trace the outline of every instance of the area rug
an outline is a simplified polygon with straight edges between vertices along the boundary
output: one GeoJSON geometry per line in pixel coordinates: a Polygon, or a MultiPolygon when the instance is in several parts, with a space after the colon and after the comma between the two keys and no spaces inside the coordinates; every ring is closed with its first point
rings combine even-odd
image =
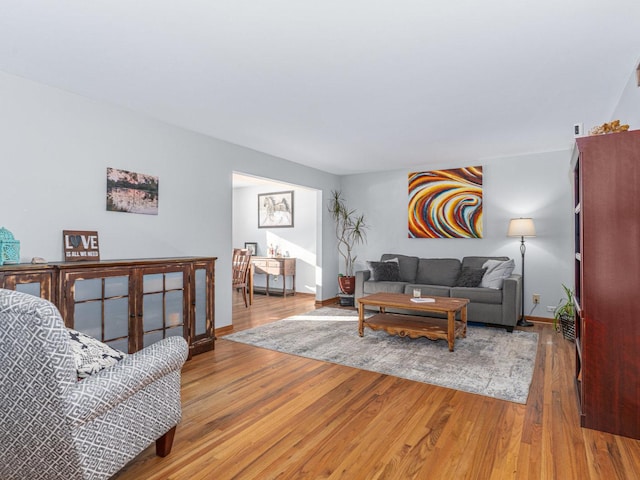
{"type": "Polygon", "coordinates": [[[352,310],[325,307],[251,329],[224,336],[224,339],[286,353],[399,377],[518,403],[526,403],[533,374],[538,340],[538,333],[515,330],[511,333],[499,328],[469,325],[466,338],[456,339],[454,352],[449,352],[447,342],[443,340],[432,341],[425,338],[412,339],[389,335],[385,332],[365,328],[364,337],[358,335],[357,314],[352,310]]]}

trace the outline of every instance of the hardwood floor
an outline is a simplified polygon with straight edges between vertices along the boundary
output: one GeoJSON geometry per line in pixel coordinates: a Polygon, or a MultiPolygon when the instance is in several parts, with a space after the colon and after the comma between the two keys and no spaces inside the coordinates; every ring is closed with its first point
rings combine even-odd
{"type": "MultiPolygon", "coordinates": [[[[172,453],[166,458],[156,457],[153,445],[112,478],[122,480],[199,479],[482,479],[640,479],[640,441],[580,428],[572,375],[574,369],[573,344],[554,332],[551,324],[537,324],[530,329],[540,333],[536,367],[527,405],[522,405],[256,348],[218,338],[214,351],[193,357],[183,368],[183,419],[177,430],[172,453]]],[[[240,296],[234,298],[234,329],[241,330],[315,308],[313,296],[299,294],[289,298],[256,296],[254,304],[246,310],[240,296]]]]}

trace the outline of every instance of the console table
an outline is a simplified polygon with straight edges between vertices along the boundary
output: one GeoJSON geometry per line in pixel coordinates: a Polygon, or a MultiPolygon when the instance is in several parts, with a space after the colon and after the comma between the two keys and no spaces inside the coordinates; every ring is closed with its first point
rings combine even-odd
{"type": "Polygon", "coordinates": [[[266,295],[270,295],[270,275],[279,275],[283,276],[282,293],[283,297],[287,297],[287,293],[295,295],[296,259],[291,257],[259,257],[255,256],[251,258],[252,265],[250,283],[250,295],[253,296],[253,275],[258,274],[264,274],[266,277],[266,295]],[[290,290],[286,288],[286,276],[292,276],[292,285],[290,290]]]}

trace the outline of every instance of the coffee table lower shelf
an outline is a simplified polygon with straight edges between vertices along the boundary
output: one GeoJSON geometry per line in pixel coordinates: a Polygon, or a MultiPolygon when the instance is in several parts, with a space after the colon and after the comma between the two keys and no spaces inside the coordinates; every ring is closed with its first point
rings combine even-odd
{"type": "MultiPolygon", "coordinates": [[[[373,330],[382,330],[391,335],[397,335],[401,337],[408,337],[412,338],[425,337],[431,340],[435,340],[439,339],[450,340],[448,334],[448,319],[430,317],[388,313],[379,313],[365,320],[363,325],[373,330]]],[[[455,321],[454,338],[462,338],[466,337],[466,323],[459,321],[455,321]]],[[[453,351],[453,345],[450,341],[450,351],[453,351]]],[[[361,331],[359,336],[363,336],[364,331],[361,331]]]]}

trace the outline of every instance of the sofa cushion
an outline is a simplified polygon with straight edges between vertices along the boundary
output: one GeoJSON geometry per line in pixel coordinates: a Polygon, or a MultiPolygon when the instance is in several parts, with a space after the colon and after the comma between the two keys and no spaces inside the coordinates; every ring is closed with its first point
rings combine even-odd
{"type": "Polygon", "coordinates": [[[463,267],[456,281],[456,286],[461,287],[478,287],[480,284],[486,271],[486,268],[479,268],[463,267]]]}
{"type": "Polygon", "coordinates": [[[466,287],[453,287],[451,290],[451,297],[458,298],[468,298],[472,303],[495,304],[502,304],[503,291],[499,289],[485,288],[478,287],[474,288],[466,287]]]}
{"type": "Polygon", "coordinates": [[[107,345],[90,336],[78,331],[71,329],[67,329],[69,334],[71,350],[74,357],[78,379],[86,378],[97,372],[115,364],[126,356],[126,354],[107,345]]]}
{"type": "Polygon", "coordinates": [[[515,268],[515,264],[514,260],[501,261],[499,260],[487,260],[482,266],[487,269],[480,284],[480,287],[497,289],[501,289],[503,284],[504,280],[510,276],[515,268]]]}
{"type": "Polygon", "coordinates": [[[441,258],[419,259],[417,273],[415,283],[429,285],[433,285],[454,286],[461,270],[461,263],[459,259],[441,258]]]}
{"type": "Polygon", "coordinates": [[[377,262],[373,261],[366,261],[371,274],[369,280],[372,281],[400,281],[400,273],[398,259],[394,259],[390,260],[377,262]]]}
{"type": "Polygon", "coordinates": [[[366,281],[364,283],[363,290],[364,294],[385,293],[404,293],[406,282],[367,281],[366,281]]]}
{"type": "Polygon", "coordinates": [[[413,294],[413,289],[417,288],[421,290],[421,296],[424,297],[436,296],[443,297],[450,297],[450,287],[444,286],[434,285],[412,284],[407,284],[404,288],[404,293],[411,295],[413,294]]]}
{"type": "Polygon", "coordinates": [[[397,258],[398,259],[400,274],[400,281],[407,282],[416,282],[416,274],[418,267],[418,257],[402,255],[398,254],[383,254],[381,257],[381,261],[387,261],[391,259],[397,258]]]}
{"type": "Polygon", "coordinates": [[[511,259],[505,256],[467,256],[462,259],[462,268],[468,267],[471,268],[483,268],[484,263],[488,260],[495,260],[506,261],[511,259]]]}

